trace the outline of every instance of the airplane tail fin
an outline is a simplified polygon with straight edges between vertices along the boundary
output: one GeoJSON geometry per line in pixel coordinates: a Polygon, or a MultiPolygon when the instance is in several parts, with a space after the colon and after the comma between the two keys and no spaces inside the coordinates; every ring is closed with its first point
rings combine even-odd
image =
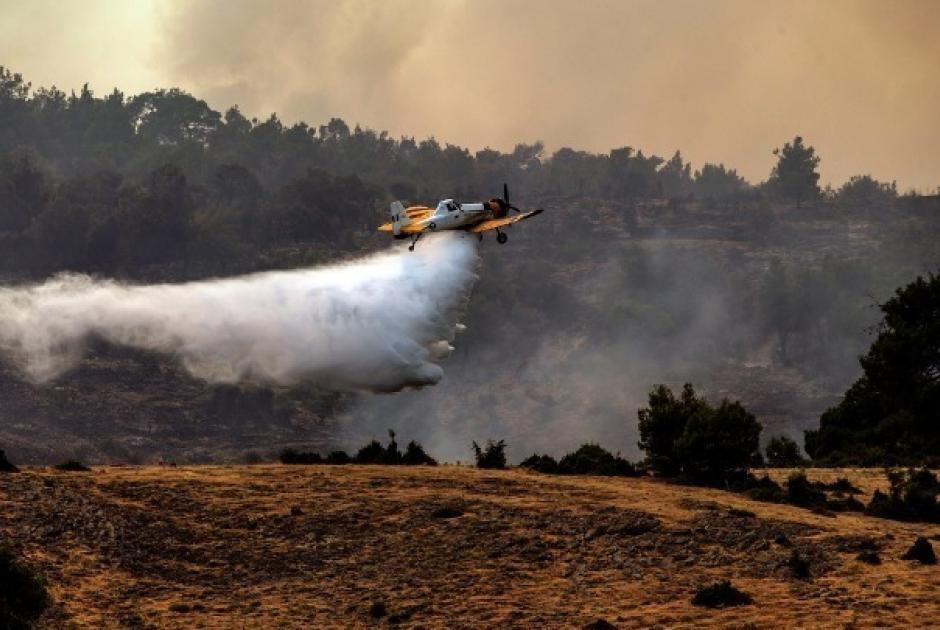
{"type": "Polygon", "coordinates": [[[407,225],[411,222],[410,219],[406,213],[403,204],[399,201],[393,201],[390,206],[390,210],[393,228],[393,235],[398,236],[401,232],[401,228],[407,225]]]}

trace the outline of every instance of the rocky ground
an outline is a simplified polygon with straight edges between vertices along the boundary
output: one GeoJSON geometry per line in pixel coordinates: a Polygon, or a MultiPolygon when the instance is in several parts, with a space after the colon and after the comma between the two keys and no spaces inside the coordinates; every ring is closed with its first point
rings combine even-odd
{"type": "MultiPolygon", "coordinates": [[[[82,474],[35,468],[0,476],[0,535],[47,578],[55,603],[42,619],[42,627],[532,627],[581,627],[601,619],[616,627],[805,627],[930,626],[937,619],[940,569],[899,559],[918,535],[938,538],[938,526],[887,521],[854,514],[822,515],[791,506],[758,503],[721,491],[672,485],[651,479],[566,478],[517,471],[485,472],[463,467],[411,468],[371,466],[210,466],[202,467],[101,467],[82,474]],[[715,610],[690,604],[698,586],[727,578],[755,599],[751,605],[715,610]],[[809,577],[797,576],[788,562],[795,550],[809,562],[809,577]],[[859,550],[877,550],[883,564],[874,567],[856,559],[859,550]]],[[[842,472],[868,493],[883,482],[877,473],[842,472]]]]}

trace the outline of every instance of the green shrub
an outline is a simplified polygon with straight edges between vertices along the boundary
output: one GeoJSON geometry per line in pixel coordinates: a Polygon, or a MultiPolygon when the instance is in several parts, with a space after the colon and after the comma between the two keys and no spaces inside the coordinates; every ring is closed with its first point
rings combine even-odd
{"type": "Polygon", "coordinates": [[[384,463],[386,451],[384,447],[377,440],[373,440],[366,445],[360,448],[354,459],[356,463],[365,464],[377,464],[384,463]]]}
{"type": "Polygon", "coordinates": [[[438,462],[433,457],[426,453],[422,446],[415,441],[410,441],[407,446],[404,454],[401,459],[401,464],[406,465],[423,465],[436,466],[438,462]]]}
{"type": "Polygon", "coordinates": [[[862,490],[853,485],[846,477],[841,477],[832,482],[825,485],[826,489],[838,494],[845,494],[852,495],[861,494],[862,490]]]}
{"type": "Polygon", "coordinates": [[[356,463],[367,464],[406,465],[437,465],[436,460],[426,453],[419,443],[412,441],[407,445],[405,454],[401,453],[395,440],[395,431],[389,430],[390,441],[387,447],[383,447],[377,440],[373,440],[368,444],[360,449],[354,459],[356,463]]]}
{"type": "Polygon", "coordinates": [[[30,568],[20,562],[9,548],[0,547],[0,627],[15,630],[30,628],[51,602],[43,582],[30,568]]]}
{"type": "Polygon", "coordinates": [[[546,454],[544,455],[534,454],[521,462],[520,467],[547,474],[558,474],[558,462],[552,457],[546,454]]]}
{"type": "Polygon", "coordinates": [[[692,386],[686,383],[678,400],[666,385],[656,386],[649,395],[649,407],[638,411],[640,438],[638,445],[647,453],[646,464],[655,472],[662,475],[682,475],[690,481],[712,485],[728,484],[735,476],[742,477],[749,466],[759,460],[759,437],[762,425],[739,403],[723,400],[714,408],[703,398],[697,397],[692,386]]]}
{"type": "Polygon", "coordinates": [[[876,328],[878,335],[865,355],[859,359],[864,374],[847,389],[841,401],[821,415],[818,429],[804,432],[806,452],[815,459],[830,462],[839,458],[844,464],[863,465],[888,465],[920,463],[940,455],[940,442],[936,429],[937,407],[940,396],[940,381],[937,377],[937,358],[940,350],[940,275],[928,274],[895,291],[895,295],[879,305],[884,317],[876,328]]]}
{"type": "Polygon", "coordinates": [[[843,512],[850,511],[865,511],[865,506],[852,496],[838,499],[827,499],[824,490],[837,484],[842,487],[839,483],[826,485],[819,482],[810,482],[803,471],[791,473],[785,484],[785,489],[766,475],[757,478],[749,474],[742,482],[729,485],[730,490],[742,493],[752,499],[765,502],[786,503],[821,511],[830,510],[843,512]]]}
{"type": "Polygon", "coordinates": [[[732,474],[747,469],[758,450],[761,427],[753,415],[746,411],[740,403],[723,400],[717,408],[701,412],[691,417],[675,446],[675,450],[681,464],[684,476],[693,481],[709,484],[721,484],[732,474]]]}
{"type": "Polygon", "coordinates": [[[395,465],[437,465],[436,460],[426,453],[421,445],[414,441],[409,443],[404,454],[399,450],[394,431],[389,431],[390,440],[388,446],[383,446],[378,440],[373,440],[361,448],[353,458],[343,451],[334,451],[324,458],[317,453],[298,452],[292,449],[284,449],[280,455],[280,461],[285,464],[345,464],[349,463],[395,465]]]}
{"type": "Polygon", "coordinates": [[[889,493],[876,490],[865,510],[867,514],[878,517],[901,520],[936,521],[940,518],[940,508],[937,503],[937,496],[940,491],[940,485],[935,475],[927,469],[905,471],[890,471],[886,472],[890,485],[889,493]]]}
{"type": "Polygon", "coordinates": [[[818,486],[810,482],[803,471],[791,473],[786,483],[786,499],[788,503],[803,507],[826,506],[826,495],[818,486]]]}
{"type": "Polygon", "coordinates": [[[733,586],[729,580],[723,580],[707,586],[700,587],[691,601],[692,605],[714,608],[721,608],[734,606],[751,604],[753,600],[750,596],[733,586]]]}
{"type": "Polygon", "coordinates": [[[759,501],[781,503],[786,501],[786,494],[780,485],[765,474],[760,478],[756,478],[752,475],[748,474],[744,483],[740,486],[731,488],[733,490],[741,492],[750,498],[759,501]]]}
{"type": "Polygon", "coordinates": [[[472,444],[477,467],[484,469],[504,469],[506,466],[506,460],[505,451],[506,445],[504,440],[500,440],[496,442],[488,439],[485,449],[480,447],[475,441],[472,444]]]}
{"type": "Polygon", "coordinates": [[[896,508],[890,496],[879,489],[876,489],[865,510],[866,514],[882,518],[898,518],[896,508]]]}
{"type": "Polygon", "coordinates": [[[389,438],[389,443],[386,448],[384,454],[383,463],[391,465],[397,465],[401,463],[402,455],[398,447],[397,441],[395,439],[395,432],[389,428],[388,432],[389,438]]]}
{"type": "Polygon", "coordinates": [[[352,463],[352,460],[346,452],[341,450],[339,450],[330,452],[323,463],[339,465],[352,463]]]}
{"type": "Polygon", "coordinates": [[[665,385],[657,385],[649,394],[648,407],[638,410],[639,447],[646,452],[646,460],[649,468],[658,474],[668,476],[677,475],[681,470],[681,464],[676,452],[676,443],[682,435],[690,418],[708,408],[708,404],[703,398],[697,397],[691,384],[684,385],[680,398],[676,398],[671,389],[665,385]]]}
{"type": "Polygon", "coordinates": [[[938,516],[937,496],[940,491],[940,485],[935,475],[925,468],[918,470],[909,470],[906,479],[903,483],[901,496],[911,515],[915,518],[922,520],[936,520],[938,516]]]}
{"type": "Polygon", "coordinates": [[[828,508],[834,511],[845,512],[865,512],[865,505],[853,496],[848,496],[848,497],[837,499],[829,499],[826,504],[828,508]]]}
{"type": "Polygon", "coordinates": [[[579,475],[636,476],[636,470],[633,464],[617,455],[613,454],[596,444],[589,443],[581,446],[575,452],[567,454],[558,462],[558,473],[563,474],[579,475]]]}
{"type": "Polygon", "coordinates": [[[801,465],[805,462],[799,452],[799,448],[796,442],[787,436],[783,435],[771,438],[765,449],[766,458],[766,462],[769,467],[778,468],[785,468],[796,467],[801,465]]]}

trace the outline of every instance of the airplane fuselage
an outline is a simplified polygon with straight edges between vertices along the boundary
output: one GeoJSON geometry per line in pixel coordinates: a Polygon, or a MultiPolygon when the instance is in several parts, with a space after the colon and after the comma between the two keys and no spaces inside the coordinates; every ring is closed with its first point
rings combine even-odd
{"type": "Polygon", "coordinates": [[[493,216],[492,210],[484,203],[458,203],[449,198],[441,201],[430,215],[414,223],[418,226],[425,227],[431,231],[451,229],[458,229],[462,227],[478,223],[493,216]]]}
{"type": "Polygon", "coordinates": [[[486,220],[502,218],[506,215],[505,209],[495,200],[487,202],[467,203],[459,203],[451,199],[444,199],[438,203],[436,207],[418,206],[392,208],[392,222],[380,227],[380,230],[391,231],[396,238],[407,238],[417,232],[467,229],[486,220]]]}

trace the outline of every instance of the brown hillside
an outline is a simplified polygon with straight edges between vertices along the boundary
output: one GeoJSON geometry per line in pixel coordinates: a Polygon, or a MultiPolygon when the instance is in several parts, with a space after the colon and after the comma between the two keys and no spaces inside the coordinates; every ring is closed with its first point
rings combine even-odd
{"type": "MultiPolygon", "coordinates": [[[[437,468],[256,466],[252,467],[98,468],[89,473],[57,473],[42,468],[0,477],[0,532],[47,577],[56,604],[43,619],[44,627],[361,627],[399,624],[404,627],[579,627],[601,618],[617,627],[700,627],[704,625],[769,627],[928,626],[937,619],[940,570],[898,559],[918,535],[937,538],[938,526],[900,523],[855,515],[821,516],[799,508],[753,502],[727,492],[671,485],[651,479],[564,478],[515,471],[490,472],[447,466],[437,468]],[[698,586],[727,578],[755,599],[752,605],[714,611],[689,604],[698,586]],[[810,562],[810,579],[798,579],[786,564],[794,548],[810,562]],[[877,548],[884,563],[873,567],[854,559],[861,548],[877,548]]],[[[851,474],[855,483],[868,491],[880,483],[875,476],[851,474]]]]}

